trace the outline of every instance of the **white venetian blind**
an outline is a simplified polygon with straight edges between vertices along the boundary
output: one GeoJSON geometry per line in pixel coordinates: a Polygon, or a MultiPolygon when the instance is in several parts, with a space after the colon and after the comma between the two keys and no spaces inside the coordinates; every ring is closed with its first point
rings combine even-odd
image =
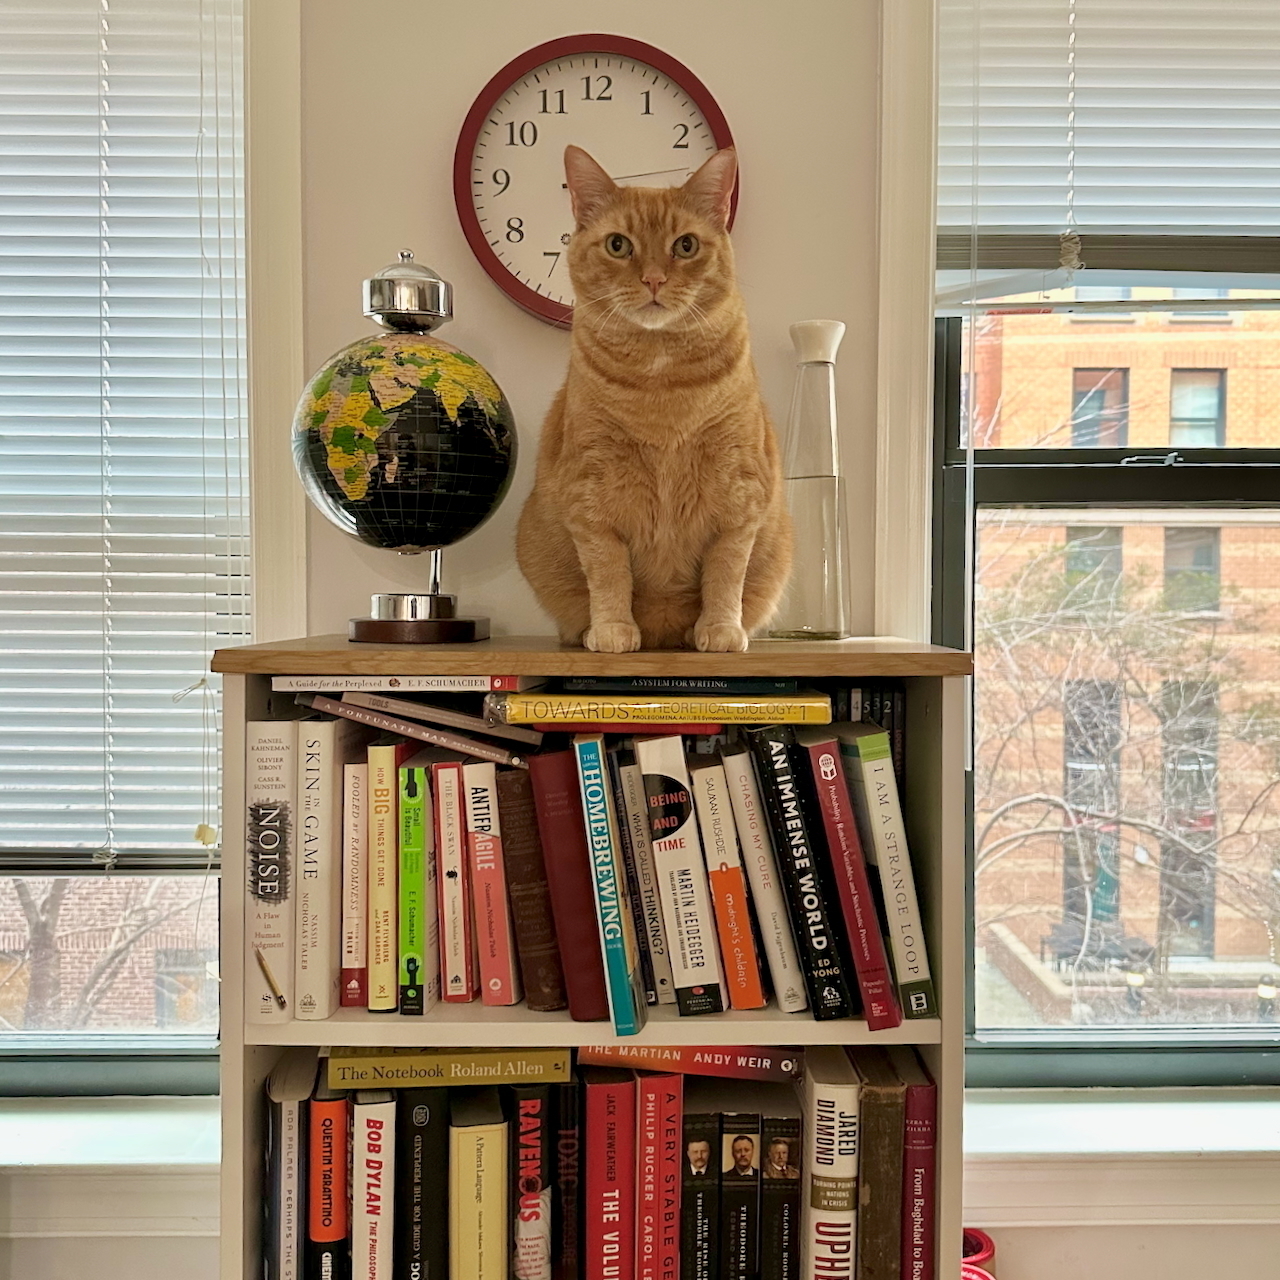
{"type": "Polygon", "coordinates": [[[939,221],[942,229],[1055,233],[1076,229],[1082,233],[1275,234],[1280,217],[1280,4],[1275,0],[941,0],[939,221]]]}
{"type": "Polygon", "coordinates": [[[247,637],[249,608],[244,383],[240,0],[0,0],[0,856],[55,866],[119,857],[122,864],[179,865],[208,856],[193,836],[198,822],[212,821],[218,751],[216,690],[200,686],[211,648],[247,637]]]}

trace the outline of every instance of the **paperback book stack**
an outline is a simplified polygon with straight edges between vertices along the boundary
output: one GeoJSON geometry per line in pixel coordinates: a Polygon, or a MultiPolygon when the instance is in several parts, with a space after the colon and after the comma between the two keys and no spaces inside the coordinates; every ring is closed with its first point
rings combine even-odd
{"type": "Polygon", "coordinates": [[[318,1061],[315,1050],[288,1050],[269,1078],[268,1205],[264,1236],[267,1280],[445,1280],[935,1280],[935,1085],[911,1048],[633,1047],[614,1045],[570,1050],[337,1050],[318,1061]]]}
{"type": "Polygon", "coordinates": [[[767,1007],[829,1020],[862,1016],[873,1031],[937,1013],[902,807],[905,707],[903,689],[889,683],[806,691],[790,679],[565,680],[560,688],[523,688],[519,677],[402,677],[397,688],[365,689],[368,678],[275,677],[277,719],[249,723],[246,743],[249,865],[246,931],[249,1020],[327,1019],[344,1008],[411,1017],[428,1014],[439,1001],[563,1010],[582,1022],[610,1018],[617,1035],[637,1034],[654,1006],[691,1016],[767,1007]]]}

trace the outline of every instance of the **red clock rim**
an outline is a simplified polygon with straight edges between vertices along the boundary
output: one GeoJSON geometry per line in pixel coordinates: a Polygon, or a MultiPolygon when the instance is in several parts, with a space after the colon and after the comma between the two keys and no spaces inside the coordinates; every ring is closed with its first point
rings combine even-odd
{"type": "MultiPolygon", "coordinates": [[[[480,128],[500,96],[511,84],[539,66],[562,57],[590,53],[632,58],[658,70],[687,93],[707,122],[718,149],[734,146],[727,120],[704,83],[677,59],[642,41],[608,34],[587,34],[562,37],[531,48],[506,64],[484,86],[465,117],[455,151],[453,174],[455,203],[462,230],[477,260],[497,286],[522,308],[559,327],[570,328],[573,309],[538,293],[513,276],[493,250],[481,229],[472,201],[472,162],[480,128]]],[[[732,194],[728,226],[732,228],[739,197],[740,176],[732,194]]]]}

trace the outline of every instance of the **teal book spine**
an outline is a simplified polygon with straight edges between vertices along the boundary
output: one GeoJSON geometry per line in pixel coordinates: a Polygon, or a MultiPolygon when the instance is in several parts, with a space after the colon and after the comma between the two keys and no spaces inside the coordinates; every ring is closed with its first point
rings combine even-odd
{"type": "Polygon", "coordinates": [[[426,842],[428,770],[408,763],[399,770],[399,911],[398,968],[399,1010],[402,1015],[419,1016],[424,1014],[425,951],[427,912],[429,905],[427,899],[426,842]]]}
{"type": "Polygon", "coordinates": [[[574,743],[593,878],[593,884],[611,1018],[617,1036],[637,1035],[647,1021],[647,1005],[642,981],[638,947],[623,869],[620,832],[607,769],[603,735],[576,735],[574,743]]]}

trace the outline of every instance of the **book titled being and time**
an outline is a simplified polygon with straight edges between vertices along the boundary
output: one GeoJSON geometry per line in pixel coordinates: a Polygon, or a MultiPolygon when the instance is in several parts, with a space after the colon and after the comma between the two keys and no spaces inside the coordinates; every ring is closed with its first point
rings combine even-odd
{"type": "Polygon", "coordinates": [[[938,1014],[904,814],[906,691],[899,681],[807,688],[790,679],[655,678],[541,680],[497,674],[486,677],[273,677],[272,719],[248,723],[246,745],[246,1017],[252,1024],[330,1019],[344,1009],[393,1018],[426,1018],[443,1002],[557,1011],[584,1022],[609,1020],[617,1036],[636,1035],[654,1009],[682,1019],[766,1008],[817,1020],[863,1018],[872,1032],[938,1014]]]}

